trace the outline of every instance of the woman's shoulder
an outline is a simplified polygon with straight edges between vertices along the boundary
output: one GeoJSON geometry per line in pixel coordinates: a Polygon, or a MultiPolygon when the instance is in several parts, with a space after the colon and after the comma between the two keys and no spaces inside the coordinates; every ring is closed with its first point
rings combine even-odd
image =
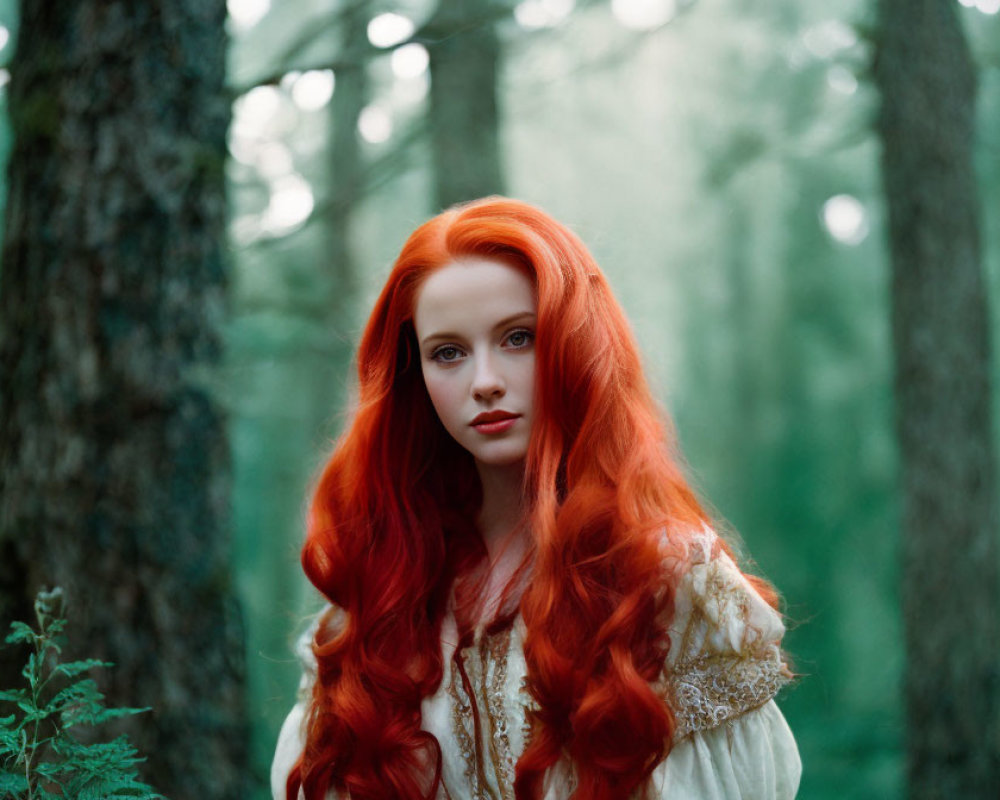
{"type": "Polygon", "coordinates": [[[346,618],[343,610],[326,602],[317,612],[302,619],[300,623],[301,631],[295,638],[293,648],[295,656],[301,668],[301,676],[296,696],[296,701],[286,718],[280,730],[271,766],[272,797],[282,800],[286,797],[285,788],[288,777],[303,750],[306,739],[306,728],[314,685],[317,677],[318,667],[313,645],[320,627],[325,625],[328,631],[335,631],[343,627],[346,618]]]}
{"type": "Polygon", "coordinates": [[[346,613],[340,608],[327,602],[318,611],[307,617],[300,623],[302,630],[295,639],[293,649],[302,671],[298,695],[300,702],[309,695],[317,674],[317,661],[313,648],[319,628],[324,625],[329,633],[333,633],[341,629],[346,621],[346,613]]]}
{"type": "Polygon", "coordinates": [[[737,565],[719,537],[709,526],[693,532],[683,546],[684,557],[680,559],[671,620],[668,629],[670,646],[661,681],[663,689],[677,719],[677,738],[718,725],[766,704],[792,678],[779,646],[785,630],[780,613],[767,602],[737,565]]]}

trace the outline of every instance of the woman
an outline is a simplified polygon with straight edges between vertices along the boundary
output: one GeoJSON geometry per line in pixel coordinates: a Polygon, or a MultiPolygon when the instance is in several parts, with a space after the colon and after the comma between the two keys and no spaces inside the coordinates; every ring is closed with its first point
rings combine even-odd
{"type": "Polygon", "coordinates": [[[309,633],[301,697],[280,734],[272,772],[274,797],[367,800],[394,798],[578,798],[792,798],[801,769],[795,742],[772,698],[790,676],[779,649],[783,628],[771,587],[740,572],[682,475],[661,415],[648,389],[629,326],[597,265],[577,237],[537,208],[493,196],[448,210],[418,228],[406,242],[359,343],[359,405],[320,478],[310,511],[302,561],[306,574],[331,603],[309,633]]]}

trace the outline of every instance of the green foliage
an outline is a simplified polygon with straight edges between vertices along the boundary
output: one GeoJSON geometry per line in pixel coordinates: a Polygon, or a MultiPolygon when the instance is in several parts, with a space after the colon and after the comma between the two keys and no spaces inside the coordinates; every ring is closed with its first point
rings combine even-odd
{"type": "Polygon", "coordinates": [[[39,592],[35,602],[37,629],[15,620],[5,641],[10,645],[26,645],[31,649],[22,672],[27,686],[0,691],[0,800],[45,800],[70,797],[78,800],[163,799],[138,778],[136,767],[142,760],[124,735],[109,742],[84,742],[75,735],[79,729],[89,728],[120,717],[141,713],[150,709],[107,708],[95,681],[85,675],[93,669],[112,665],[95,659],[59,662],[60,642],[66,626],[62,612],[62,591],[58,588],[50,592],[39,592]]]}

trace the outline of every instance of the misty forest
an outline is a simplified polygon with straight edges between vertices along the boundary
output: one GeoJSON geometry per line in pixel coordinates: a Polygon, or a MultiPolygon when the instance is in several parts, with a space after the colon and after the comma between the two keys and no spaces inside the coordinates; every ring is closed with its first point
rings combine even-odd
{"type": "MultiPolygon", "coordinates": [[[[1000,0],[168,0],[37,3],[0,0],[0,204],[0,624],[31,620],[38,590],[60,586],[66,601],[66,656],[114,663],[93,676],[112,705],[151,709],[108,721],[137,747],[141,778],[173,800],[266,798],[274,744],[301,677],[292,645],[322,601],[298,564],[310,489],[351,408],[357,338],[403,240],[417,224],[453,203],[497,193],[525,199],[567,223],[591,249],[629,315],[659,402],[672,419],[689,479],[750,566],[780,590],[795,681],[778,698],[803,756],[802,799],[995,798],[1000,790],[1000,521],[997,487],[997,303],[1000,299],[1000,0]]],[[[25,655],[12,644],[0,651],[0,691],[19,684],[25,655]]]]}

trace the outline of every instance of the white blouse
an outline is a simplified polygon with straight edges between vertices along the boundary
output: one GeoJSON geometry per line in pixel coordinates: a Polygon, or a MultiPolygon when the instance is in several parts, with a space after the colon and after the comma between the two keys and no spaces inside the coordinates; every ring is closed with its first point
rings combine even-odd
{"type": "MultiPolygon", "coordinates": [[[[773,697],[790,678],[778,645],[785,630],[778,614],[758,595],[729,557],[719,548],[716,535],[707,528],[692,540],[688,567],[678,587],[669,635],[672,646],[657,687],[673,710],[678,725],[670,754],[653,771],[650,797],[667,800],[790,800],[796,795],[802,768],[795,741],[773,697]]],[[[527,709],[532,701],[525,687],[526,666],[522,648],[525,627],[519,616],[512,627],[493,633],[478,632],[473,643],[455,655],[457,637],[453,619],[445,619],[442,632],[444,674],[438,691],[422,701],[423,727],[437,738],[442,752],[442,777],[438,800],[513,800],[514,766],[525,745],[527,709]]],[[[300,638],[297,649],[305,667],[298,699],[280,731],[271,773],[274,800],[285,800],[286,777],[303,749],[303,721],[316,666],[310,644],[316,625],[300,638]]],[[[550,769],[546,777],[544,800],[566,800],[575,788],[572,764],[566,759],[550,769]]]]}

